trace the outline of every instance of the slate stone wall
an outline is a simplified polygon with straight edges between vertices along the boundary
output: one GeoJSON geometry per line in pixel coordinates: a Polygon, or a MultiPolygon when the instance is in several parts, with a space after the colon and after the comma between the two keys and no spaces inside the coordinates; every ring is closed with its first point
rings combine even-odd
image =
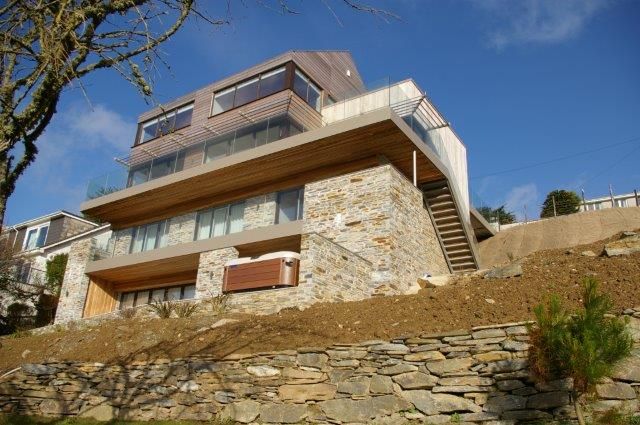
{"type": "MultiPolygon", "coordinates": [[[[526,326],[521,322],[452,333],[423,335],[384,341],[369,341],[356,344],[338,344],[325,348],[312,348],[252,354],[232,354],[220,360],[203,356],[182,359],[112,365],[93,363],[58,362],[26,365],[0,385],[0,409],[5,412],[51,416],[69,415],[90,416],[105,420],[114,418],[139,419],[182,419],[203,420],[228,416],[240,423],[428,423],[433,424],[457,422],[508,425],[530,420],[574,419],[570,396],[572,381],[566,380],[535,384],[529,375],[527,357],[528,339],[526,326]]],[[[638,393],[640,389],[640,349],[636,348],[633,356],[617,368],[613,377],[596,387],[597,397],[587,408],[589,414],[615,409],[628,413],[638,412],[638,393]]],[[[637,342],[640,319],[631,318],[631,325],[637,342]]],[[[631,316],[640,316],[640,309],[626,311],[631,316]]]]}

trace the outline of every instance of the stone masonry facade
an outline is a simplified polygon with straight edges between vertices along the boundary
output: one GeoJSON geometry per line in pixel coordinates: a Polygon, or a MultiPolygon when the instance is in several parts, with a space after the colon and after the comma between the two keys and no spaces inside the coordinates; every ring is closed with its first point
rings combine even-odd
{"type": "Polygon", "coordinates": [[[63,323],[75,320],[81,319],[83,315],[84,304],[89,283],[89,278],[85,273],[85,269],[88,263],[92,258],[94,248],[92,239],[83,239],[74,242],[71,244],[60,296],[55,319],[55,323],[63,323]]]}
{"type": "MultiPolygon", "coordinates": [[[[98,363],[54,362],[43,364],[27,364],[0,384],[0,409],[4,412],[50,416],[83,416],[106,420],[117,418],[140,420],[157,419],[207,420],[229,417],[237,423],[280,424],[305,423],[332,424],[467,423],[493,425],[511,425],[525,421],[575,420],[571,398],[572,380],[534,382],[528,368],[528,330],[523,322],[480,327],[472,330],[398,338],[390,341],[375,341],[254,354],[233,354],[221,359],[204,356],[107,365],[98,363]]],[[[628,309],[628,315],[636,346],[632,356],[616,368],[612,377],[597,384],[595,400],[589,400],[585,410],[589,416],[614,409],[628,413],[637,413],[639,409],[640,377],[640,309],[628,309]]]]}

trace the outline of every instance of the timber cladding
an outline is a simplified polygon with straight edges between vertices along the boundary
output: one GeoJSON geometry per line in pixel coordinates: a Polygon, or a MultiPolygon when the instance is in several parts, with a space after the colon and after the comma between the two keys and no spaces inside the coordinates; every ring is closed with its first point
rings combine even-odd
{"type": "Polygon", "coordinates": [[[295,258],[276,258],[267,260],[258,261],[242,264],[226,266],[224,271],[223,288],[224,293],[253,289],[268,288],[279,286],[296,286],[298,282],[299,260],[295,258]]]}

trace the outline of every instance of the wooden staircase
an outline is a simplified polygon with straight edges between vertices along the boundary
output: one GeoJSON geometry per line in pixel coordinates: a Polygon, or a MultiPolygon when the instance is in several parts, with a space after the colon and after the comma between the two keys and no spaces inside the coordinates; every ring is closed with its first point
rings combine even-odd
{"type": "Polygon", "coordinates": [[[451,272],[460,273],[474,271],[479,268],[471,246],[469,237],[462,221],[452,193],[446,180],[436,182],[428,183],[422,186],[425,205],[430,214],[451,272]]]}

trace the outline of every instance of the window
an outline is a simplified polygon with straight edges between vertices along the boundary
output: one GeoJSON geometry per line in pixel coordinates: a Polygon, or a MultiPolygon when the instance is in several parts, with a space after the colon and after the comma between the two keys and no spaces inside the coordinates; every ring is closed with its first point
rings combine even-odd
{"type": "Polygon", "coordinates": [[[303,213],[304,188],[299,188],[278,193],[277,200],[276,223],[285,223],[302,219],[303,213]]]}
{"type": "Polygon", "coordinates": [[[244,223],[244,202],[233,204],[201,211],[197,215],[195,237],[196,240],[206,239],[242,231],[244,223]]]}
{"type": "Polygon", "coordinates": [[[119,310],[140,306],[154,302],[159,302],[180,300],[191,299],[195,298],[195,284],[189,284],[185,285],[179,285],[155,289],[151,290],[147,289],[136,291],[121,293],[120,296],[119,310]]]}
{"type": "Polygon", "coordinates": [[[296,69],[295,71],[293,89],[296,94],[297,94],[311,106],[318,111],[320,111],[321,105],[321,91],[309,78],[300,71],[296,69]]]}
{"type": "Polygon", "coordinates": [[[39,225],[28,228],[27,227],[25,239],[23,246],[23,250],[27,251],[44,246],[47,238],[49,223],[39,225]]]}
{"type": "Polygon", "coordinates": [[[133,232],[130,251],[132,253],[147,251],[159,248],[166,246],[166,233],[168,230],[168,224],[167,219],[159,222],[149,224],[136,227],[133,232]]]}
{"type": "Polygon", "coordinates": [[[216,115],[227,111],[233,108],[242,106],[256,100],[270,95],[284,89],[286,80],[286,67],[281,68],[263,73],[246,81],[237,84],[214,94],[212,104],[211,115],[216,115]]]}
{"type": "Polygon", "coordinates": [[[185,127],[191,124],[191,120],[193,111],[193,102],[191,104],[178,108],[172,110],[160,116],[147,121],[140,125],[141,128],[138,143],[143,143],[150,140],[170,133],[174,131],[185,127]]]}

